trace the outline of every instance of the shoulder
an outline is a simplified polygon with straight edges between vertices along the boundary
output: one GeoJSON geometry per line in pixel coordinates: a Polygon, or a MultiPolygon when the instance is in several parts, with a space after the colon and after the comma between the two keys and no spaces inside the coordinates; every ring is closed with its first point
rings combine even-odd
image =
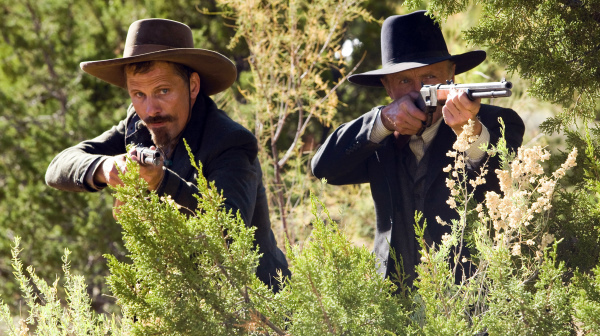
{"type": "Polygon", "coordinates": [[[258,151],[258,146],[256,138],[250,131],[240,124],[231,119],[224,111],[212,106],[207,112],[205,131],[203,142],[209,143],[213,151],[220,152],[235,148],[243,149],[255,156],[258,151]]]}
{"type": "Polygon", "coordinates": [[[482,114],[493,116],[509,115],[518,117],[518,114],[512,109],[499,106],[485,104],[481,104],[480,111],[481,115],[482,114]]]}
{"type": "Polygon", "coordinates": [[[521,117],[512,109],[482,104],[478,117],[483,125],[485,125],[490,134],[490,143],[496,143],[499,138],[504,136],[508,144],[513,150],[520,146],[521,146],[525,130],[525,126],[521,117]],[[502,123],[504,126],[504,132],[503,130],[502,123]]]}
{"type": "Polygon", "coordinates": [[[206,132],[215,138],[225,138],[230,137],[233,135],[241,137],[244,140],[248,140],[256,142],[256,139],[250,131],[240,124],[232,119],[222,110],[215,107],[209,111],[206,121],[206,132]]]}
{"type": "Polygon", "coordinates": [[[503,118],[502,119],[505,125],[510,124],[523,124],[521,117],[513,109],[490,105],[485,104],[481,104],[480,113],[479,111],[478,117],[482,123],[488,127],[499,127],[500,125],[499,118],[503,118]]]}

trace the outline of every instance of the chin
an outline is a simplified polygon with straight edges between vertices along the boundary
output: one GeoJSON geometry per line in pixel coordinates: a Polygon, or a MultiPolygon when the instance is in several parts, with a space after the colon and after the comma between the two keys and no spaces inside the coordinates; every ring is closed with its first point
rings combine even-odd
{"type": "Polygon", "coordinates": [[[152,138],[152,140],[157,147],[164,147],[170,144],[172,140],[172,138],[170,134],[164,129],[160,129],[156,130],[150,131],[152,138]]]}

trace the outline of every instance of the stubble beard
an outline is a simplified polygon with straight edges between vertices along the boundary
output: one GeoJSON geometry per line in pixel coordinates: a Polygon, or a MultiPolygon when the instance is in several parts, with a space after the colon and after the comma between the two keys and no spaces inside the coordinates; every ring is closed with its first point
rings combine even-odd
{"type": "Polygon", "coordinates": [[[175,137],[171,134],[165,129],[160,129],[155,132],[150,130],[152,140],[154,143],[166,158],[170,158],[177,144],[179,137],[177,136],[175,137]]]}
{"type": "MultiPolygon", "coordinates": [[[[155,129],[148,127],[153,143],[161,150],[166,153],[170,153],[174,144],[176,140],[173,134],[170,133],[169,127],[162,127],[155,129]]],[[[150,117],[143,121],[147,126],[153,123],[164,122],[172,124],[176,122],[175,118],[171,116],[161,116],[157,117],[150,117]]]]}
{"type": "Polygon", "coordinates": [[[173,138],[169,133],[167,129],[161,128],[162,129],[154,130],[150,130],[151,137],[153,142],[157,147],[161,148],[165,148],[169,146],[172,142],[173,138]]]}

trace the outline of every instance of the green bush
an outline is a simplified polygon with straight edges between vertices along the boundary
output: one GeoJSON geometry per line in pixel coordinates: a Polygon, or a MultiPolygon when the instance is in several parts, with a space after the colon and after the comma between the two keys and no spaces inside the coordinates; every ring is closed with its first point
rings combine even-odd
{"type": "Polygon", "coordinates": [[[424,225],[415,225],[422,255],[414,288],[400,288],[378,274],[375,256],[365,249],[354,246],[331,218],[321,202],[312,195],[313,232],[301,246],[287,246],[293,277],[282,280],[281,289],[276,295],[254,275],[259,256],[253,246],[253,229],[246,227],[240,217],[223,208],[223,196],[202,175],[198,165],[199,207],[193,216],[182,215],[175,203],[148,192],[135,162],[128,162],[129,172],[122,176],[125,186],[117,188],[117,197],[124,202],[117,214],[131,263],[120,262],[108,254],[111,273],[107,281],[123,312],[121,317],[92,314],[83,277],[71,275],[66,255],[64,261],[66,302],[61,303],[56,294],[58,280],[50,287],[29,269],[30,279],[23,275],[17,239],[13,254],[13,267],[29,309],[28,316],[12,322],[7,306],[3,305],[2,319],[11,335],[24,335],[31,330],[40,335],[56,334],[223,335],[386,335],[473,335],[484,332],[494,335],[570,335],[578,332],[599,333],[600,269],[596,266],[593,273],[575,273],[571,281],[565,281],[566,264],[558,260],[557,252],[561,242],[547,232],[547,217],[556,183],[575,162],[576,151],[552,174],[544,173],[540,163],[550,157],[541,147],[521,148],[516,156],[510,156],[502,141],[495,150],[504,162],[505,170],[498,171],[504,195],[489,193],[484,205],[469,206],[473,190],[466,187],[477,182],[459,177],[465,172],[458,139],[455,164],[447,169],[460,219],[451,223],[452,231],[438,246],[426,246],[423,239],[424,225]],[[458,265],[467,261],[457,259],[457,249],[463,248],[463,235],[470,242],[472,261],[478,269],[455,283],[458,265]]]}

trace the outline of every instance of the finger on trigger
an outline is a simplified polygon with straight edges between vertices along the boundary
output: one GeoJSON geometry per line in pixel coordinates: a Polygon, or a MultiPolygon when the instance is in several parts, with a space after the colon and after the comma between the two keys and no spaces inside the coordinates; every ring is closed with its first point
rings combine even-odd
{"type": "Polygon", "coordinates": [[[406,110],[407,114],[413,118],[421,121],[425,121],[427,120],[427,116],[425,112],[424,112],[413,104],[406,106],[406,110]]]}

